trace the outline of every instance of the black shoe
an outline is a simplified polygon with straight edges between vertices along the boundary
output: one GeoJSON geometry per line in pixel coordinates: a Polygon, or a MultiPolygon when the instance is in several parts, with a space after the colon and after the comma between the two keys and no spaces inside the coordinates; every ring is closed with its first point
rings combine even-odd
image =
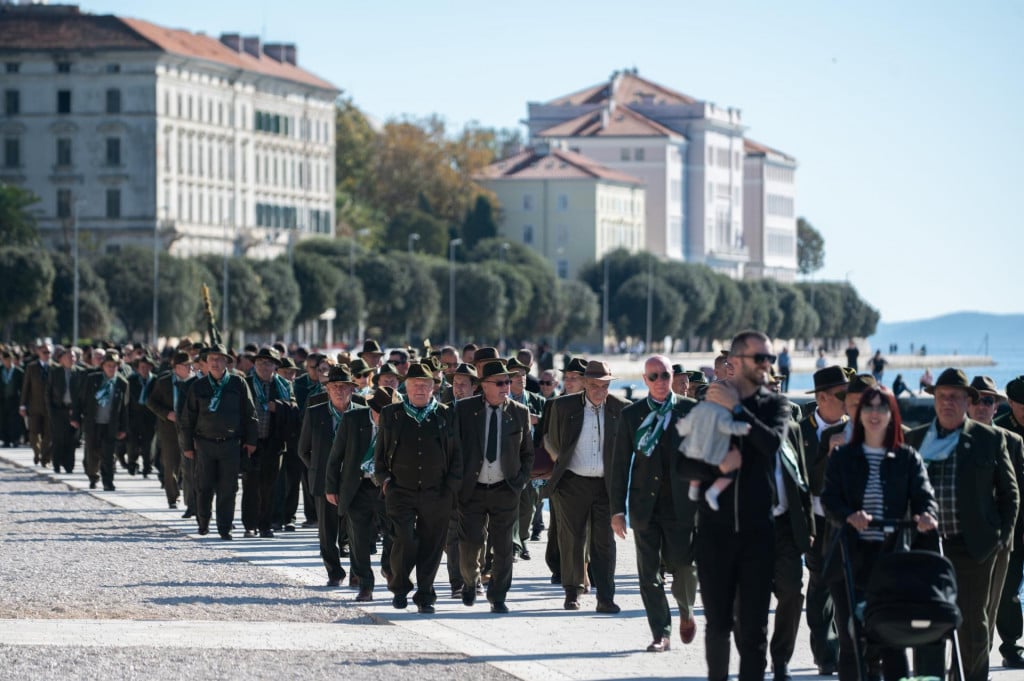
{"type": "Polygon", "coordinates": [[[209,522],[198,521],[198,535],[205,535],[209,534],[209,522]]]}
{"type": "Polygon", "coordinates": [[[1019,649],[1014,651],[1010,654],[1004,654],[1003,656],[1002,663],[1005,668],[1009,668],[1020,669],[1024,668],[1024,657],[1019,649]]]}
{"type": "Polygon", "coordinates": [[[422,605],[417,605],[417,610],[419,614],[435,614],[435,609],[434,605],[430,604],[426,604],[422,605]]]}
{"type": "Polygon", "coordinates": [[[525,561],[527,561],[531,560],[531,556],[528,550],[529,549],[524,548],[520,555],[520,558],[525,561]]]}
{"type": "Polygon", "coordinates": [[[294,524],[286,524],[284,527],[284,531],[287,532],[295,532],[296,528],[294,524]]]}
{"type": "Polygon", "coordinates": [[[551,578],[551,584],[556,585],[560,585],[562,582],[560,574],[553,574],[551,578]]]}
{"type": "Polygon", "coordinates": [[[491,603],[491,612],[494,614],[505,614],[509,613],[509,609],[503,601],[498,602],[491,603]]]}
{"type": "Polygon", "coordinates": [[[453,586],[451,592],[451,599],[460,599],[462,595],[463,586],[453,586]]]}
{"type": "Polygon", "coordinates": [[[177,509],[177,503],[175,502],[168,502],[168,508],[171,509],[177,509]]]}
{"type": "Polygon", "coordinates": [[[821,665],[818,666],[818,676],[832,676],[836,674],[836,665],[831,663],[827,664],[821,665]]]}
{"type": "Polygon", "coordinates": [[[468,607],[475,605],[476,598],[476,594],[475,590],[469,589],[462,589],[461,592],[461,598],[464,605],[468,607]]]}
{"type": "Polygon", "coordinates": [[[223,540],[228,541],[233,540],[233,535],[229,532],[222,532],[224,533],[220,533],[220,538],[223,540]]]}
{"type": "Polygon", "coordinates": [[[180,516],[184,519],[191,518],[195,516],[195,511],[192,509],[186,508],[185,512],[180,516]]]}
{"type": "Polygon", "coordinates": [[[262,538],[274,538],[275,536],[274,531],[270,529],[260,530],[259,535],[262,538]]]}
{"type": "Polygon", "coordinates": [[[531,541],[535,542],[540,540],[540,532],[533,532],[530,537],[530,541],[531,541]]]}
{"type": "Polygon", "coordinates": [[[273,523],[270,528],[275,531],[281,531],[283,528],[281,524],[277,523],[273,523]]]}
{"type": "Polygon", "coordinates": [[[407,608],[408,602],[407,594],[395,594],[392,600],[392,606],[397,609],[403,609],[407,608]]]}
{"type": "Polygon", "coordinates": [[[256,532],[246,529],[243,534],[243,538],[255,538],[256,536],[256,532]]]}
{"type": "Polygon", "coordinates": [[[774,681],[792,681],[792,677],[787,663],[782,662],[780,663],[773,663],[773,667],[774,681]]]}
{"type": "Polygon", "coordinates": [[[329,579],[327,583],[328,588],[329,587],[340,587],[341,585],[341,579],[329,579]]]}
{"type": "Polygon", "coordinates": [[[572,610],[576,611],[580,610],[579,595],[573,590],[568,590],[566,594],[563,606],[565,610],[572,610]]]}
{"type": "Polygon", "coordinates": [[[612,601],[599,599],[596,608],[596,612],[607,614],[617,614],[621,612],[621,608],[612,601]]]}
{"type": "Polygon", "coordinates": [[[103,490],[106,491],[116,491],[116,490],[115,486],[111,484],[112,485],[104,485],[103,490]]]}
{"type": "Polygon", "coordinates": [[[89,485],[89,489],[96,489],[97,487],[97,481],[90,480],[89,485]]]}

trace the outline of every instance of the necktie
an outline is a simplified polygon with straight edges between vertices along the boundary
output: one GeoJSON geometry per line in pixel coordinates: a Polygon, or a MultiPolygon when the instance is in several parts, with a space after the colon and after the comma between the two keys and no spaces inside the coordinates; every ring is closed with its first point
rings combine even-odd
{"type": "Polygon", "coordinates": [[[486,448],[486,458],[488,462],[495,462],[497,458],[498,448],[498,424],[497,409],[489,406],[490,415],[486,448]]]}

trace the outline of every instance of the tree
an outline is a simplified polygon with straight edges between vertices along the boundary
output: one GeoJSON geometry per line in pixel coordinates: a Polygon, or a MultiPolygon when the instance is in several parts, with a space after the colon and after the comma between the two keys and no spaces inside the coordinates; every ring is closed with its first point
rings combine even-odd
{"type": "Polygon", "coordinates": [[[39,202],[39,198],[31,192],[16,186],[0,182],[0,242],[6,246],[27,246],[36,244],[38,240],[38,235],[36,219],[30,207],[39,202]]]}
{"type": "Polygon", "coordinates": [[[718,288],[715,303],[715,312],[698,328],[697,335],[705,339],[709,344],[705,349],[710,349],[710,340],[731,338],[739,329],[744,312],[742,293],[737,282],[724,275],[717,275],[718,288]]]}
{"type": "Polygon", "coordinates": [[[301,303],[301,293],[292,268],[285,255],[262,264],[257,273],[261,288],[267,291],[269,302],[269,311],[265,319],[253,329],[258,332],[277,335],[282,334],[294,325],[301,303]]]}
{"type": "MultiPolygon", "coordinates": [[[[82,338],[104,338],[109,336],[112,317],[105,283],[97,274],[89,261],[83,258],[79,261],[79,333],[82,338]]],[[[73,259],[70,255],[60,253],[51,255],[55,270],[55,275],[51,298],[56,315],[55,320],[60,335],[72,340],[73,331],[74,289],[73,278],[74,266],[73,259]]]]}
{"type": "Polygon", "coordinates": [[[325,311],[334,305],[338,288],[342,280],[341,272],[326,257],[313,253],[295,251],[293,261],[294,276],[300,291],[300,305],[296,321],[303,322],[318,318],[325,311]]]}
{"type": "Polygon", "coordinates": [[[563,341],[567,343],[576,338],[585,336],[595,330],[600,314],[600,305],[598,301],[598,297],[584,282],[576,280],[561,281],[561,288],[562,306],[566,313],[565,323],[560,334],[563,341]]]}
{"type": "Polygon", "coordinates": [[[386,227],[384,242],[387,249],[394,251],[408,251],[411,233],[419,235],[413,248],[418,252],[442,256],[446,256],[449,243],[448,227],[444,222],[426,213],[416,209],[404,209],[395,214],[386,227]]]}
{"type": "Polygon", "coordinates": [[[824,240],[821,234],[804,218],[800,217],[797,221],[797,248],[798,270],[800,274],[808,275],[819,270],[824,266],[825,253],[824,240]]]}
{"type": "Polygon", "coordinates": [[[485,195],[478,195],[473,208],[467,213],[462,225],[461,235],[467,247],[472,249],[480,240],[497,237],[497,226],[494,215],[494,208],[490,200],[485,195]]]}
{"type": "Polygon", "coordinates": [[[47,307],[51,293],[55,274],[53,265],[49,257],[41,257],[38,249],[19,246],[2,246],[0,250],[0,327],[3,331],[5,338],[11,338],[14,324],[31,314],[37,309],[47,307]]]}
{"type": "Polygon", "coordinates": [[[776,332],[777,337],[787,339],[791,338],[808,339],[816,334],[819,321],[812,307],[808,304],[800,290],[796,286],[785,284],[777,284],[778,305],[783,315],[783,323],[776,332]]]}
{"type": "Polygon", "coordinates": [[[662,264],[662,276],[667,284],[679,293],[686,306],[682,323],[675,335],[686,339],[689,346],[689,338],[697,335],[697,331],[714,312],[718,286],[718,276],[707,265],[673,262],[662,264]]]}
{"type": "MultiPolygon", "coordinates": [[[[627,280],[616,292],[611,304],[610,314],[618,334],[646,338],[647,318],[647,303],[649,275],[645,273],[639,273],[627,280]]],[[[652,308],[651,341],[673,334],[678,330],[685,311],[683,300],[676,292],[656,278],[652,292],[652,308]]]]}
{"type": "MultiPolygon", "coordinates": [[[[456,322],[455,333],[459,342],[472,339],[481,342],[489,342],[501,334],[501,317],[499,312],[504,306],[504,285],[500,277],[484,266],[477,264],[456,264],[455,270],[456,322]]],[[[445,313],[439,316],[436,330],[439,336],[447,336],[448,323],[450,265],[437,259],[431,269],[433,280],[440,294],[440,308],[445,313]]]]}
{"type": "Polygon", "coordinates": [[[270,313],[270,294],[262,285],[254,266],[262,268],[266,263],[253,261],[247,258],[235,257],[228,259],[228,308],[229,320],[221,319],[223,288],[223,256],[203,255],[198,259],[207,271],[204,280],[209,287],[214,311],[217,316],[221,330],[246,331],[260,328],[270,313]]]}

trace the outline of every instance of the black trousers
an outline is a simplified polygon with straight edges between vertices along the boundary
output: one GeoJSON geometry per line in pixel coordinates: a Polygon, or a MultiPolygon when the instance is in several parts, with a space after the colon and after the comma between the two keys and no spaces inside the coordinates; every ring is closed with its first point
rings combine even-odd
{"type": "Polygon", "coordinates": [[[789,663],[794,652],[803,606],[802,580],[803,570],[802,555],[795,542],[788,513],[775,517],[775,555],[773,581],[773,590],[777,600],[774,628],[769,647],[773,665],[789,663]]]}
{"type": "Polygon", "coordinates": [[[414,586],[409,576],[415,571],[417,594],[413,597],[416,605],[432,605],[436,600],[436,594],[433,587],[444,546],[448,526],[453,506],[453,494],[446,490],[431,489],[411,490],[389,485],[385,497],[385,507],[393,538],[390,562],[393,575],[391,590],[397,594],[407,594],[414,586]]]}
{"type": "Polygon", "coordinates": [[[44,410],[39,413],[29,413],[27,417],[28,423],[28,435],[29,443],[33,450],[36,462],[46,466],[50,464],[52,443],[50,435],[50,415],[48,410],[44,410]]]}
{"type": "MultiPolygon", "coordinates": [[[[806,554],[805,559],[809,574],[806,599],[806,620],[810,633],[810,648],[817,667],[835,667],[838,659],[838,637],[833,602],[828,582],[822,572],[827,542],[817,541],[806,554]]],[[[827,521],[824,516],[815,515],[815,525],[818,529],[827,527],[827,521]]]]}
{"type": "Polygon", "coordinates": [[[557,514],[554,502],[550,502],[547,532],[547,542],[545,550],[545,561],[552,574],[553,579],[556,577],[561,584],[561,554],[558,541],[558,529],[557,514]]]}
{"type": "Polygon", "coordinates": [[[330,580],[343,580],[347,573],[341,565],[340,548],[342,541],[340,530],[344,523],[344,518],[339,517],[334,506],[328,502],[324,496],[317,496],[315,500],[318,516],[318,534],[320,554],[330,580]]]}
{"type": "Polygon", "coordinates": [[[282,453],[279,442],[267,439],[258,441],[255,452],[248,459],[247,465],[242,477],[243,490],[242,501],[242,519],[245,529],[251,531],[270,531],[273,506],[275,484],[280,470],[282,453]]]}
{"type": "Polygon", "coordinates": [[[764,679],[767,656],[767,625],[773,574],[766,566],[773,564],[775,541],[771,526],[767,524],[762,528],[735,533],[730,530],[712,526],[698,527],[696,538],[696,562],[706,621],[705,640],[709,681],[726,681],[729,673],[729,662],[735,607],[738,614],[739,634],[736,641],[740,656],[739,681],[760,681],[764,679]]]}
{"type": "Polygon", "coordinates": [[[114,464],[114,454],[117,442],[115,427],[110,424],[94,423],[86,433],[85,448],[86,471],[89,479],[93,482],[101,479],[104,489],[113,487],[115,469],[114,464]]]}
{"type": "Polygon", "coordinates": [[[511,585],[513,569],[513,531],[519,509],[520,492],[503,482],[494,487],[478,486],[467,500],[459,505],[459,545],[460,567],[464,589],[473,590],[480,576],[480,567],[478,557],[488,540],[493,556],[491,576],[487,589],[487,599],[493,603],[503,603],[511,585]]]}
{"type": "MultiPolygon", "coordinates": [[[[379,489],[370,479],[364,478],[350,504],[343,522],[347,522],[350,551],[350,561],[352,573],[359,579],[360,587],[373,587],[375,583],[371,559],[372,551],[375,545],[378,526],[385,525],[385,515],[384,500],[379,489]]],[[[385,532],[381,556],[381,566],[389,566],[392,549],[391,535],[385,532]]],[[[328,507],[328,511],[337,517],[337,509],[328,507]]]]}
{"type": "Polygon", "coordinates": [[[196,499],[196,517],[200,526],[209,524],[212,515],[214,494],[216,495],[217,529],[220,534],[230,533],[235,511],[235,499],[238,487],[238,479],[240,464],[241,443],[239,439],[232,439],[221,443],[197,438],[195,444],[195,477],[197,490],[196,499]]]}
{"type": "Polygon", "coordinates": [[[274,489],[274,500],[273,523],[282,526],[294,523],[298,502],[301,479],[305,474],[305,468],[297,454],[297,442],[289,441],[285,447],[280,470],[274,489]]]}
{"type": "Polygon", "coordinates": [[[55,472],[62,468],[66,473],[70,473],[74,470],[75,458],[75,452],[79,438],[79,430],[74,428],[70,424],[70,409],[53,409],[51,413],[51,447],[52,461],[55,472]]]}
{"type": "Polygon", "coordinates": [[[1008,565],[996,616],[996,631],[1000,642],[999,649],[1004,656],[1011,655],[1017,650],[1019,641],[1024,634],[1024,620],[1020,601],[1016,600],[1024,569],[1024,543],[1018,540],[1010,554],[1008,565]]]}
{"type": "Polygon", "coordinates": [[[590,576],[599,601],[613,601],[615,593],[614,575],[616,559],[616,548],[610,522],[610,505],[605,479],[579,476],[566,470],[551,498],[558,512],[558,540],[561,558],[561,575],[563,587],[567,590],[575,588],[579,594],[583,591],[587,557],[588,522],[590,527],[590,576]]]}
{"type": "Polygon", "coordinates": [[[533,520],[538,502],[538,493],[536,488],[529,481],[520,494],[518,513],[518,539],[524,548],[531,534],[533,520]]]}
{"type": "Polygon", "coordinates": [[[152,471],[152,444],[155,433],[155,424],[140,424],[131,428],[127,435],[127,460],[130,467],[136,465],[138,461],[142,459],[142,474],[148,476],[152,471]]]}
{"type": "Polygon", "coordinates": [[[192,511],[198,518],[198,497],[197,462],[196,458],[190,459],[182,455],[181,460],[181,480],[182,496],[187,510],[192,511]]]}
{"type": "Polygon", "coordinates": [[[18,401],[13,397],[8,398],[4,398],[0,404],[0,442],[5,445],[10,446],[14,446],[21,443],[24,433],[24,421],[19,412],[19,406],[18,401]]]}
{"type": "Polygon", "coordinates": [[[662,569],[672,576],[672,593],[680,612],[680,617],[686,620],[692,618],[697,586],[697,574],[694,562],[694,527],[682,524],[671,512],[657,513],[643,529],[632,528],[636,549],[640,591],[648,622],[653,638],[671,637],[672,629],[670,605],[665,593],[662,569]]]}
{"type": "MultiPolygon", "coordinates": [[[[846,590],[844,576],[840,579],[830,581],[829,585],[835,610],[835,620],[837,625],[839,640],[838,676],[840,681],[858,681],[858,662],[850,632],[851,605],[846,590]]],[[[909,667],[905,650],[870,644],[862,647],[862,655],[866,658],[869,674],[876,675],[880,670],[885,681],[897,681],[909,675],[909,667]]],[[[882,542],[851,541],[849,545],[851,556],[858,555],[851,561],[858,566],[854,574],[855,601],[860,602],[863,598],[869,575],[882,548],[882,542]]],[[[832,560],[841,560],[838,547],[832,560]]]]}

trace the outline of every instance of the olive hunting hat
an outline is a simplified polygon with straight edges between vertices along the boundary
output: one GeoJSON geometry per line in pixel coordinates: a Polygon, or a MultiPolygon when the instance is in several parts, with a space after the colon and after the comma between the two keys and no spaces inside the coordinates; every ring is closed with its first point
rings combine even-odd
{"type": "Polygon", "coordinates": [[[276,349],[268,347],[262,347],[253,358],[254,361],[262,359],[272,361],[277,367],[281,366],[281,360],[280,355],[276,349]]]}
{"type": "Polygon", "coordinates": [[[847,394],[859,394],[864,392],[869,388],[877,387],[877,381],[871,374],[855,374],[850,380],[846,389],[842,391],[837,391],[836,396],[844,400],[847,394]]]}
{"type": "Polygon", "coordinates": [[[610,381],[615,378],[611,373],[609,366],[606,362],[598,360],[590,360],[587,365],[583,375],[585,379],[590,379],[606,381],[610,381]]]}
{"type": "Polygon", "coordinates": [[[977,376],[972,379],[970,385],[981,395],[988,395],[996,398],[1000,400],[1004,400],[1008,397],[997,389],[991,377],[985,376],[977,376]]]}
{"type": "Polygon", "coordinates": [[[334,383],[338,383],[349,384],[354,386],[356,385],[350,372],[348,366],[341,364],[335,364],[330,367],[327,380],[327,384],[334,383]]]}
{"type": "Polygon", "coordinates": [[[978,398],[978,391],[970,385],[965,374],[962,370],[950,367],[944,370],[935,381],[934,385],[924,387],[925,392],[934,395],[936,387],[951,387],[960,388],[966,391],[973,401],[978,398]]]}
{"type": "Polygon", "coordinates": [[[390,404],[399,403],[401,399],[396,391],[389,387],[382,387],[375,390],[373,394],[367,401],[368,406],[376,413],[380,413],[384,407],[390,404]]]}
{"type": "Polygon", "coordinates": [[[362,349],[358,354],[359,358],[366,354],[371,354],[384,355],[379,344],[375,339],[365,339],[362,349]]]}
{"type": "Polygon", "coordinates": [[[155,367],[159,364],[150,354],[146,353],[139,357],[137,361],[139,363],[144,363],[148,364],[151,368],[155,367]]]}
{"type": "Polygon", "coordinates": [[[288,369],[297,370],[299,368],[291,357],[287,356],[282,356],[280,366],[277,368],[284,369],[288,369]]]}
{"type": "Polygon", "coordinates": [[[452,374],[455,375],[466,375],[472,378],[474,382],[478,380],[478,375],[474,366],[467,363],[460,363],[452,374]]]}
{"type": "Polygon", "coordinates": [[[172,366],[177,366],[183,364],[190,364],[192,360],[188,352],[180,351],[175,353],[172,359],[172,366]]]}
{"type": "Polygon", "coordinates": [[[483,364],[480,375],[480,381],[482,382],[487,379],[498,376],[510,376],[513,372],[509,371],[505,362],[501,360],[492,360],[483,364]]]}
{"type": "Polygon", "coordinates": [[[682,364],[677,363],[671,365],[672,372],[674,376],[679,375],[685,374],[687,373],[682,364]]]}
{"type": "Polygon", "coordinates": [[[1009,400],[1019,403],[1024,404],[1024,374],[1009,381],[1006,387],[1006,394],[1009,400]]]}
{"type": "Polygon", "coordinates": [[[588,363],[586,359],[578,357],[573,357],[566,367],[564,373],[577,373],[582,375],[586,372],[586,367],[588,363]]]}
{"type": "Polygon", "coordinates": [[[353,375],[357,377],[372,373],[373,373],[373,369],[361,358],[355,358],[349,364],[349,368],[353,375]]]}
{"type": "Polygon", "coordinates": [[[121,356],[115,351],[107,351],[104,355],[101,363],[104,364],[108,362],[112,362],[116,364],[120,364],[121,360],[121,356]]]}
{"type": "Polygon", "coordinates": [[[690,383],[697,384],[708,384],[707,376],[703,371],[695,370],[686,372],[689,377],[690,383]]]}
{"type": "Polygon", "coordinates": [[[213,343],[206,347],[201,354],[207,356],[215,354],[227,357],[229,356],[229,352],[226,346],[222,343],[213,343]]]}
{"type": "MultiPolygon", "coordinates": [[[[405,376],[405,380],[426,379],[433,381],[435,380],[431,368],[427,365],[418,362],[416,363],[411,363],[405,376]]],[[[391,366],[390,364],[385,366],[391,366]]]]}
{"type": "Polygon", "coordinates": [[[510,372],[522,370],[524,374],[529,372],[529,366],[521,362],[516,358],[512,357],[507,360],[506,366],[509,371],[510,372]]]}
{"type": "Polygon", "coordinates": [[[806,392],[811,394],[826,390],[835,387],[848,385],[849,381],[847,375],[842,368],[837,365],[823,367],[813,374],[814,389],[806,392]]]}
{"type": "Polygon", "coordinates": [[[497,360],[501,358],[496,348],[487,346],[489,347],[478,348],[474,353],[473,362],[478,363],[486,361],[497,360]]]}

